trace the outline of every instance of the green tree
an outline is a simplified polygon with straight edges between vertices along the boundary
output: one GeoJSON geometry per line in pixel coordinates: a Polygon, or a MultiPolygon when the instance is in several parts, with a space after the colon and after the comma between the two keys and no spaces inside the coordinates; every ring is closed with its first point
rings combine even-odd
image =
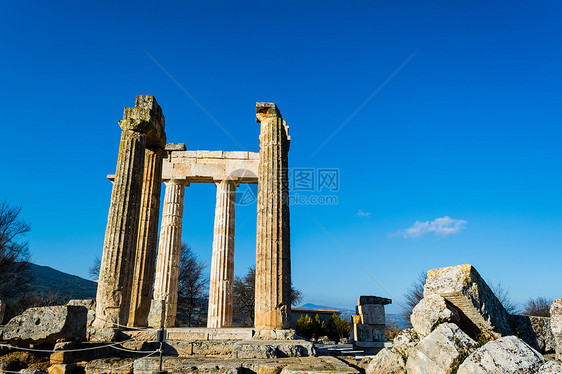
{"type": "Polygon", "coordinates": [[[193,252],[187,243],[182,243],[179,274],[178,289],[177,314],[177,319],[179,324],[184,324],[188,326],[204,326],[206,323],[208,304],[208,287],[209,281],[204,272],[206,264],[200,261],[194,251],[193,252]]]}
{"type": "Polygon", "coordinates": [[[295,331],[297,335],[307,339],[311,339],[314,333],[314,322],[312,318],[307,314],[303,315],[301,315],[297,321],[295,328],[295,331]]]}
{"type": "Polygon", "coordinates": [[[345,319],[341,319],[337,313],[333,313],[328,324],[328,337],[333,340],[338,341],[349,338],[351,329],[351,325],[349,321],[345,319]]]}
{"type": "MultiPolygon", "coordinates": [[[[253,326],[254,320],[255,288],[255,268],[251,266],[243,277],[237,276],[236,275],[233,286],[233,307],[234,322],[238,325],[245,326],[253,326]]],[[[303,297],[302,292],[291,285],[290,299],[291,305],[296,305],[302,302],[303,297]]]]}

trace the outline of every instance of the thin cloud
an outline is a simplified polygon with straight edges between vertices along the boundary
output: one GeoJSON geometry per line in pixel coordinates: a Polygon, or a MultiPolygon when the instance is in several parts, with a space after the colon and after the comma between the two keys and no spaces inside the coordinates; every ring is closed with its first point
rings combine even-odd
{"type": "Polygon", "coordinates": [[[365,212],[360,209],[359,210],[357,214],[357,216],[362,217],[370,217],[372,213],[370,212],[365,212]]]}
{"type": "Polygon", "coordinates": [[[467,220],[454,219],[448,216],[437,218],[435,220],[422,222],[416,221],[414,225],[404,230],[400,230],[390,236],[400,236],[406,238],[418,238],[432,232],[436,236],[446,236],[454,234],[457,234],[465,228],[467,224],[467,220]]]}

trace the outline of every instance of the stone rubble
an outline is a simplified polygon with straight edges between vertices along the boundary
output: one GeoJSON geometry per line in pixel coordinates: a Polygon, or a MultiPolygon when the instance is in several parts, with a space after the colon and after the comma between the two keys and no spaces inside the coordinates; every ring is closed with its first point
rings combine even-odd
{"type": "Polygon", "coordinates": [[[406,364],[402,356],[391,349],[387,348],[384,348],[372,359],[368,366],[366,370],[366,374],[406,374],[406,364]]]}
{"type": "Polygon", "coordinates": [[[441,323],[450,322],[460,325],[460,319],[459,312],[454,307],[450,306],[446,300],[439,295],[435,294],[423,298],[414,308],[410,317],[410,321],[415,331],[422,337],[428,335],[436,327],[441,323]]]}
{"type": "Polygon", "coordinates": [[[494,341],[488,342],[468,356],[458,368],[457,374],[481,374],[490,373],[513,374],[528,374],[537,373],[544,361],[542,355],[520,339],[514,336],[506,336],[494,341]]]}
{"type": "Polygon", "coordinates": [[[466,356],[480,346],[457,326],[451,323],[445,323],[440,325],[418,343],[407,359],[406,366],[408,374],[444,374],[453,373],[466,356]]]}
{"type": "Polygon", "coordinates": [[[562,361],[562,299],[558,299],[553,302],[550,308],[550,318],[551,330],[554,337],[555,343],[556,356],[558,360],[562,361]]]}

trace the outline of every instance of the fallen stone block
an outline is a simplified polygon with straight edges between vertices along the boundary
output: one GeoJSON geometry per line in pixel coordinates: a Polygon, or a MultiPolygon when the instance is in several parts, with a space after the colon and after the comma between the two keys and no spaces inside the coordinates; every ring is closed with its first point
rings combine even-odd
{"type": "Polygon", "coordinates": [[[544,362],[542,355],[527,344],[522,340],[514,336],[506,336],[494,341],[489,342],[469,355],[458,368],[457,374],[484,374],[491,373],[514,374],[528,374],[537,373],[539,369],[544,362]]]}
{"type": "Polygon", "coordinates": [[[392,350],[402,356],[405,361],[407,360],[412,351],[419,342],[420,338],[419,334],[413,329],[405,329],[398,333],[398,335],[394,338],[392,350]]]}
{"type": "Polygon", "coordinates": [[[556,354],[557,359],[562,361],[562,298],[554,301],[550,308],[550,318],[551,330],[554,337],[556,354]]]}
{"type": "Polygon", "coordinates": [[[511,327],[516,336],[520,338],[536,350],[543,354],[554,353],[556,344],[551,330],[549,317],[528,316],[520,315],[510,315],[510,321],[511,327]]]}
{"type": "Polygon", "coordinates": [[[86,340],[87,309],[82,306],[53,306],[47,307],[30,308],[18,316],[14,317],[10,321],[4,328],[3,335],[3,339],[14,345],[29,344],[40,344],[49,343],[54,344],[58,339],[81,341],[86,340]]]}
{"type": "Polygon", "coordinates": [[[410,321],[415,331],[423,337],[427,335],[441,323],[450,322],[459,325],[460,323],[460,319],[459,312],[453,307],[440,295],[434,294],[423,298],[414,308],[410,317],[410,321]]]}
{"type": "Polygon", "coordinates": [[[474,267],[468,264],[429,270],[424,288],[424,297],[437,294],[443,297],[455,307],[460,312],[461,328],[474,337],[481,334],[486,338],[496,338],[513,334],[509,322],[509,315],[499,300],[474,267]]]}
{"type": "Polygon", "coordinates": [[[81,371],[80,367],[79,369],[75,364],[55,364],[48,367],[48,374],[79,374],[81,371]]]}
{"type": "Polygon", "coordinates": [[[68,302],[67,305],[78,306],[83,306],[87,308],[88,309],[87,322],[87,327],[91,327],[93,322],[95,319],[95,310],[96,306],[95,299],[73,299],[68,302]]]}
{"type": "MultiPolygon", "coordinates": [[[[90,361],[86,364],[85,369],[85,374],[133,374],[133,365],[135,361],[133,358],[104,358],[90,361]]],[[[158,366],[155,366],[154,371],[158,370],[158,366]]]]}
{"type": "Polygon", "coordinates": [[[404,358],[399,354],[390,349],[386,348],[380,351],[371,361],[367,367],[366,374],[406,374],[406,364],[404,358]]]}
{"type": "Polygon", "coordinates": [[[37,369],[30,368],[26,368],[19,371],[19,374],[47,374],[47,372],[37,369]]]}
{"type": "Polygon", "coordinates": [[[232,351],[232,357],[240,359],[257,359],[272,358],[295,357],[299,357],[316,356],[316,351],[314,345],[310,342],[302,340],[292,340],[290,341],[245,341],[235,342],[232,351]]]}
{"type": "Polygon", "coordinates": [[[354,327],[354,336],[356,341],[367,342],[383,342],[386,340],[385,335],[385,325],[374,325],[358,324],[354,324],[353,329],[354,327]]]}
{"type": "Polygon", "coordinates": [[[561,374],[562,372],[562,361],[552,360],[546,362],[540,367],[538,373],[536,374],[561,374]]]}
{"type": "Polygon", "coordinates": [[[101,329],[89,327],[87,329],[87,340],[91,342],[114,342],[119,340],[120,336],[120,330],[111,328],[99,328],[101,329]]]}
{"type": "Polygon", "coordinates": [[[457,326],[451,323],[445,323],[440,325],[432,332],[420,341],[412,351],[407,361],[406,366],[408,374],[445,374],[454,373],[462,361],[472,352],[480,346],[457,326]]]}

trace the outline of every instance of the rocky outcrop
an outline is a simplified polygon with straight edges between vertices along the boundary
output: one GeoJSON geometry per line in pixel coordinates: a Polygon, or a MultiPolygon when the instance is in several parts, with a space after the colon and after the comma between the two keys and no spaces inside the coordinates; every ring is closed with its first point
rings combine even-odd
{"type": "Polygon", "coordinates": [[[556,348],[556,355],[557,359],[562,361],[562,299],[558,299],[553,302],[550,309],[550,318],[551,330],[554,337],[556,348]]]}
{"type": "Polygon", "coordinates": [[[419,335],[412,328],[403,330],[394,338],[392,350],[402,356],[404,360],[407,360],[411,352],[415,347],[419,343],[420,339],[419,335]]]}
{"type": "Polygon", "coordinates": [[[562,372],[562,361],[553,360],[551,361],[545,362],[540,368],[538,372],[538,374],[561,374],[562,372]]]}
{"type": "Polygon", "coordinates": [[[82,341],[86,339],[87,309],[82,306],[53,306],[47,307],[30,308],[23,313],[11,319],[8,324],[4,327],[3,335],[3,339],[14,345],[29,344],[38,344],[49,343],[53,344],[59,339],[82,341]]]}
{"type": "Polygon", "coordinates": [[[496,338],[513,334],[509,322],[509,315],[499,300],[473,266],[466,264],[428,271],[427,278],[424,288],[424,297],[436,294],[443,297],[460,311],[462,329],[472,336],[482,334],[491,338],[496,338]]]}
{"type": "Polygon", "coordinates": [[[388,348],[384,348],[373,358],[367,367],[366,374],[406,374],[406,364],[404,358],[399,354],[388,348]]]}
{"type": "Polygon", "coordinates": [[[442,297],[440,295],[434,294],[423,298],[413,309],[410,319],[412,325],[414,329],[419,335],[424,336],[428,335],[436,327],[441,323],[450,322],[454,323],[458,325],[460,322],[459,312],[453,307],[442,297]]]}
{"type": "Polygon", "coordinates": [[[512,329],[516,335],[536,350],[543,354],[555,352],[555,340],[551,330],[549,317],[528,316],[520,315],[510,315],[510,321],[512,329]]]}
{"type": "Polygon", "coordinates": [[[446,374],[453,373],[468,355],[478,347],[478,344],[465,333],[457,326],[451,323],[445,323],[440,325],[432,332],[420,341],[417,346],[413,349],[407,361],[406,366],[408,374],[446,374]]]}
{"type": "Polygon", "coordinates": [[[513,374],[528,374],[537,373],[544,361],[542,355],[532,348],[522,340],[514,336],[507,336],[494,341],[489,342],[469,355],[459,367],[457,374],[481,374],[490,373],[513,374]]]}

